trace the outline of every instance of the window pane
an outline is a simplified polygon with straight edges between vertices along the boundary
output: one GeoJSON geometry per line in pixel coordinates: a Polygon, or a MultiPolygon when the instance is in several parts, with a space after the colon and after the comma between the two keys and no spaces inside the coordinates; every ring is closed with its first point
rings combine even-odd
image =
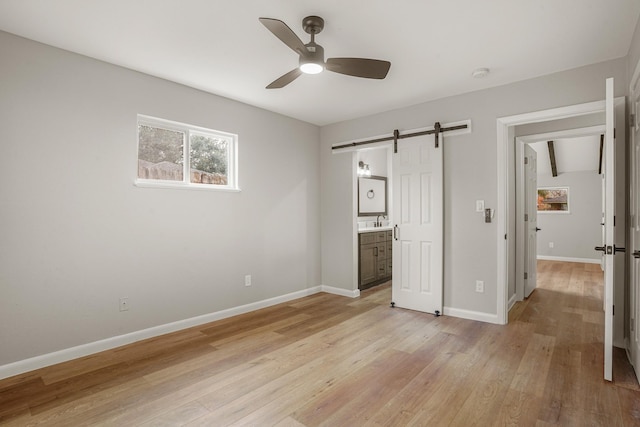
{"type": "Polygon", "coordinates": [[[179,181],[183,181],[183,155],[184,133],[179,131],[170,130],[144,125],[138,125],[139,148],[138,157],[138,178],[179,181]]]}
{"type": "Polygon", "coordinates": [[[196,183],[222,185],[227,185],[228,181],[229,144],[227,139],[215,137],[210,135],[191,134],[190,139],[190,183],[196,183]]]}

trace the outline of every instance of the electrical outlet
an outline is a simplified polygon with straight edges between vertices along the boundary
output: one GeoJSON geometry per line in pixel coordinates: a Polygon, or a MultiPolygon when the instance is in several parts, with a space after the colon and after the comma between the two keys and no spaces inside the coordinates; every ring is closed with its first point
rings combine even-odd
{"type": "Polygon", "coordinates": [[[549,242],[549,248],[554,248],[554,242],[549,242]]]}
{"type": "Polygon", "coordinates": [[[121,297],[119,303],[119,309],[121,312],[124,311],[128,311],[129,309],[129,304],[128,297],[121,297]]]}
{"type": "Polygon", "coordinates": [[[475,291],[479,293],[483,293],[484,291],[484,282],[480,280],[476,280],[476,286],[475,291]]]}
{"type": "Polygon", "coordinates": [[[476,200],[476,212],[484,212],[484,200],[476,200]]]}
{"type": "Polygon", "coordinates": [[[252,282],[252,278],[251,275],[245,275],[245,286],[251,286],[252,282]]]}

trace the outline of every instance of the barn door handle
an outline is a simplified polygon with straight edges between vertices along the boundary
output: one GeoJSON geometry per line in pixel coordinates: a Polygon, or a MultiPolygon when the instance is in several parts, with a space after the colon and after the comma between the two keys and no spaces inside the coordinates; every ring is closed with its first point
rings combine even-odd
{"type": "Polygon", "coordinates": [[[398,229],[398,225],[396,225],[398,224],[394,225],[394,229],[393,233],[394,237],[394,240],[398,240],[398,236],[397,233],[398,229]]]}

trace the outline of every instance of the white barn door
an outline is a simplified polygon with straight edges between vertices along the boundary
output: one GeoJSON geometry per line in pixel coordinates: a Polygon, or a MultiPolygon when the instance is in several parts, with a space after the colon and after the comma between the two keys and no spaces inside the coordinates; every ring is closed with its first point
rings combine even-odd
{"type": "Polygon", "coordinates": [[[629,350],[631,361],[635,369],[636,376],[640,382],[640,115],[640,78],[631,84],[633,89],[632,98],[632,103],[634,115],[634,122],[632,127],[631,178],[630,198],[631,202],[631,218],[630,225],[631,237],[630,241],[631,265],[630,292],[631,302],[630,307],[631,311],[630,320],[630,337],[629,350]]]}
{"type": "Polygon", "coordinates": [[[397,153],[393,154],[392,170],[394,234],[393,246],[392,301],[398,307],[442,315],[443,295],[443,177],[442,134],[439,134],[439,148],[435,148],[435,135],[426,135],[398,140],[397,153]]]}

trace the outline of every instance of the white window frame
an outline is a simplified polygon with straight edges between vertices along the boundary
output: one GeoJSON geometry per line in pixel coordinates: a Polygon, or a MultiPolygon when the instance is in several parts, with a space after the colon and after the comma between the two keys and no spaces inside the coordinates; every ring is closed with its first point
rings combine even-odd
{"type": "Polygon", "coordinates": [[[144,115],[138,114],[137,118],[136,133],[136,174],[135,185],[140,187],[197,189],[215,191],[240,191],[238,183],[238,136],[235,134],[192,125],[144,115]],[[139,137],[138,130],[140,125],[142,125],[174,131],[181,132],[185,134],[185,140],[183,144],[183,180],[179,181],[139,178],[137,170],[139,151],[139,137]],[[227,185],[194,183],[190,183],[190,136],[194,134],[226,139],[228,144],[227,185]]]}

